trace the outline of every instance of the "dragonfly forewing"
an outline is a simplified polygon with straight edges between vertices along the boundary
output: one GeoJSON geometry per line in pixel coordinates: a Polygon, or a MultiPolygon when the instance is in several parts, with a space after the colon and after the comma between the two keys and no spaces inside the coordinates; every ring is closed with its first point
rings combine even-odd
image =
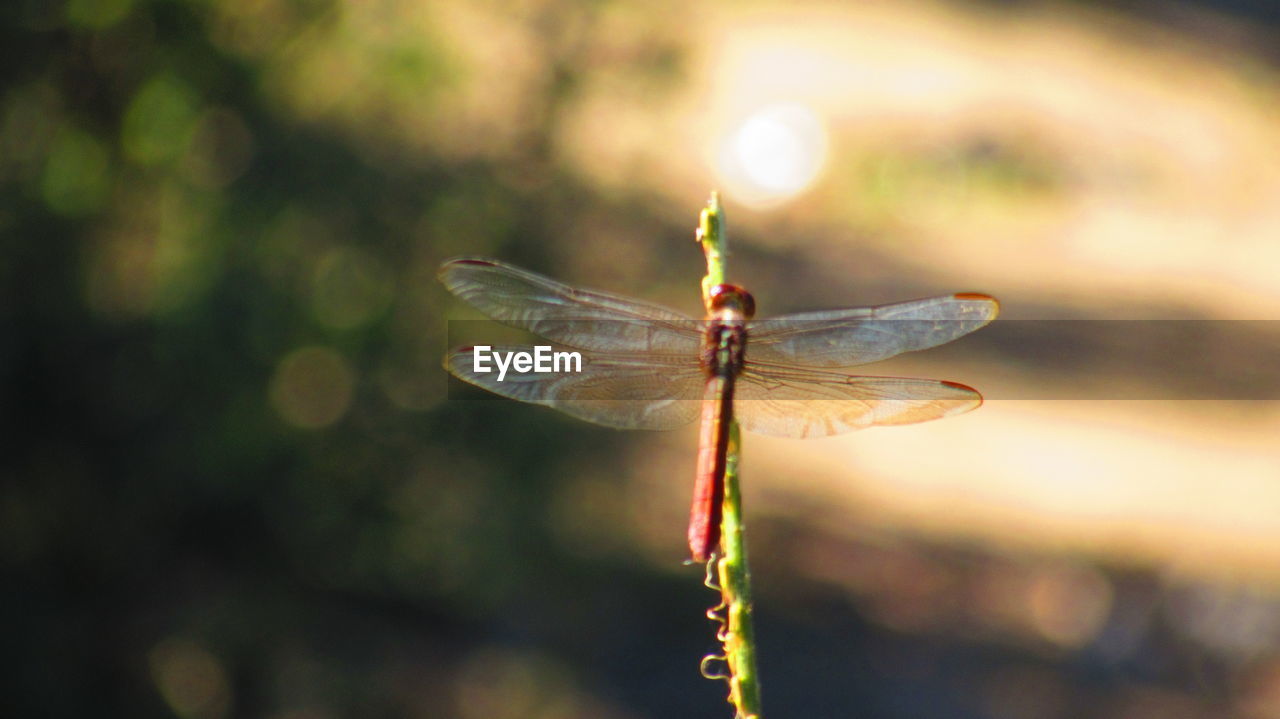
{"type": "Polygon", "coordinates": [[[755,321],[749,324],[748,364],[766,364],[807,367],[849,367],[884,360],[904,352],[928,349],[954,340],[985,326],[997,316],[999,307],[995,298],[976,294],[956,294],[880,306],[795,314],[755,321]]]}
{"type": "Polygon", "coordinates": [[[493,319],[534,333],[557,343],[580,349],[607,352],[631,352],[696,357],[702,342],[702,323],[668,308],[607,293],[574,288],[538,274],[491,260],[474,258],[460,258],[444,263],[439,272],[440,280],[454,294],[493,319]]]}

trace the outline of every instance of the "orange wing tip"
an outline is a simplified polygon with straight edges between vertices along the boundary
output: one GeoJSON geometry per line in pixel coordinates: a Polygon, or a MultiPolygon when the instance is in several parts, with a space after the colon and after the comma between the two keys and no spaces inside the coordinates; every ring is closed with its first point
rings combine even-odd
{"type": "Polygon", "coordinates": [[[980,392],[972,387],[961,383],[945,380],[938,380],[941,384],[949,388],[961,391],[972,395],[972,399],[977,403],[972,407],[963,409],[963,411],[969,411],[980,406],[985,402],[980,392]]]}
{"type": "Polygon", "coordinates": [[[958,300],[973,301],[982,301],[991,303],[994,307],[993,317],[999,313],[1000,307],[1000,303],[995,297],[981,293],[957,293],[953,294],[953,298],[958,300]]]}
{"type": "Polygon", "coordinates": [[[492,267],[496,263],[482,258],[466,257],[458,257],[447,260],[441,264],[437,271],[437,277],[443,281],[450,272],[456,267],[469,265],[474,266],[492,267]]]}

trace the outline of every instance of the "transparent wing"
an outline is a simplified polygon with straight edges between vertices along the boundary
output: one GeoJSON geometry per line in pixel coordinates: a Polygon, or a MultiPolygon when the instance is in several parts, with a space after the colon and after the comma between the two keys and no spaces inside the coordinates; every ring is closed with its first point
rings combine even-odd
{"type": "MultiPolygon", "coordinates": [[[[583,420],[620,429],[671,429],[691,422],[698,416],[704,379],[695,355],[682,359],[661,357],[642,360],[629,355],[582,352],[581,372],[565,371],[542,373],[508,371],[501,381],[494,361],[481,361],[488,371],[477,371],[474,348],[466,347],[452,351],[446,359],[446,369],[462,380],[508,398],[551,407],[583,420]]],[[[492,352],[528,351],[528,347],[497,347],[492,352]]]]}
{"type": "Polygon", "coordinates": [[[751,364],[811,367],[849,367],[883,360],[903,352],[925,349],[949,342],[985,326],[998,315],[999,303],[989,296],[976,294],[957,294],[879,306],[794,314],[752,322],[748,327],[747,362],[751,364]]]}
{"type": "Polygon", "coordinates": [[[605,352],[639,352],[696,357],[701,343],[702,323],[666,307],[606,293],[573,288],[546,277],[493,260],[478,258],[459,258],[443,263],[438,276],[449,291],[495,320],[530,331],[555,342],[581,349],[605,352]]]}
{"type": "Polygon", "coordinates": [[[764,369],[747,368],[738,378],[734,404],[735,414],[746,429],[767,435],[799,438],[828,436],[868,427],[917,423],[964,413],[980,406],[983,400],[977,391],[964,385],[940,380],[845,375],[837,372],[802,369],[764,369]]]}

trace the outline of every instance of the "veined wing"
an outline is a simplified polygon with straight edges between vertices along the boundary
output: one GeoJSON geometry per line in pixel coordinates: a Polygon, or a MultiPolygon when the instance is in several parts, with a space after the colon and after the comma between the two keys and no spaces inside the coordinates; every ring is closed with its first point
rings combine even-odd
{"type": "Polygon", "coordinates": [[[768,435],[786,437],[824,437],[873,426],[911,424],[964,413],[982,405],[982,397],[976,390],[961,384],[938,380],[888,377],[856,376],[822,370],[749,367],[737,378],[734,412],[745,429],[768,435]]]}
{"type": "Polygon", "coordinates": [[[746,355],[748,364],[811,367],[849,367],[883,360],[903,352],[926,349],[949,342],[985,326],[998,315],[999,305],[995,299],[985,295],[964,293],[878,306],[794,314],[757,321],[748,325],[749,339],[746,355]]]}
{"type": "Polygon", "coordinates": [[[702,324],[676,311],[658,305],[601,292],[577,289],[540,275],[493,260],[478,258],[457,258],[444,263],[438,273],[443,284],[454,294],[495,320],[532,332],[553,341],[579,349],[606,352],[639,352],[696,358],[701,344],[702,324]]]}
{"type": "MultiPolygon", "coordinates": [[[[473,347],[453,350],[446,359],[445,368],[462,380],[508,398],[551,407],[583,420],[620,429],[673,429],[697,419],[704,380],[696,355],[680,358],[662,356],[639,358],[632,355],[582,352],[581,372],[536,373],[508,370],[501,381],[496,367],[490,361],[487,372],[476,371],[473,347]]],[[[528,347],[497,347],[492,352],[528,351],[528,347]]]]}

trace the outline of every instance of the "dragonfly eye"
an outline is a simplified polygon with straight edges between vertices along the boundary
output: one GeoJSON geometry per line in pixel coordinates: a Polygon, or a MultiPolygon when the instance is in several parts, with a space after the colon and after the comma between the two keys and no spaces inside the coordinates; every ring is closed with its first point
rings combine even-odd
{"type": "Polygon", "coordinates": [[[735,285],[727,284],[720,284],[711,288],[709,292],[711,310],[719,310],[729,307],[736,307],[748,319],[754,316],[755,308],[754,300],[751,294],[744,289],[735,285]]]}

